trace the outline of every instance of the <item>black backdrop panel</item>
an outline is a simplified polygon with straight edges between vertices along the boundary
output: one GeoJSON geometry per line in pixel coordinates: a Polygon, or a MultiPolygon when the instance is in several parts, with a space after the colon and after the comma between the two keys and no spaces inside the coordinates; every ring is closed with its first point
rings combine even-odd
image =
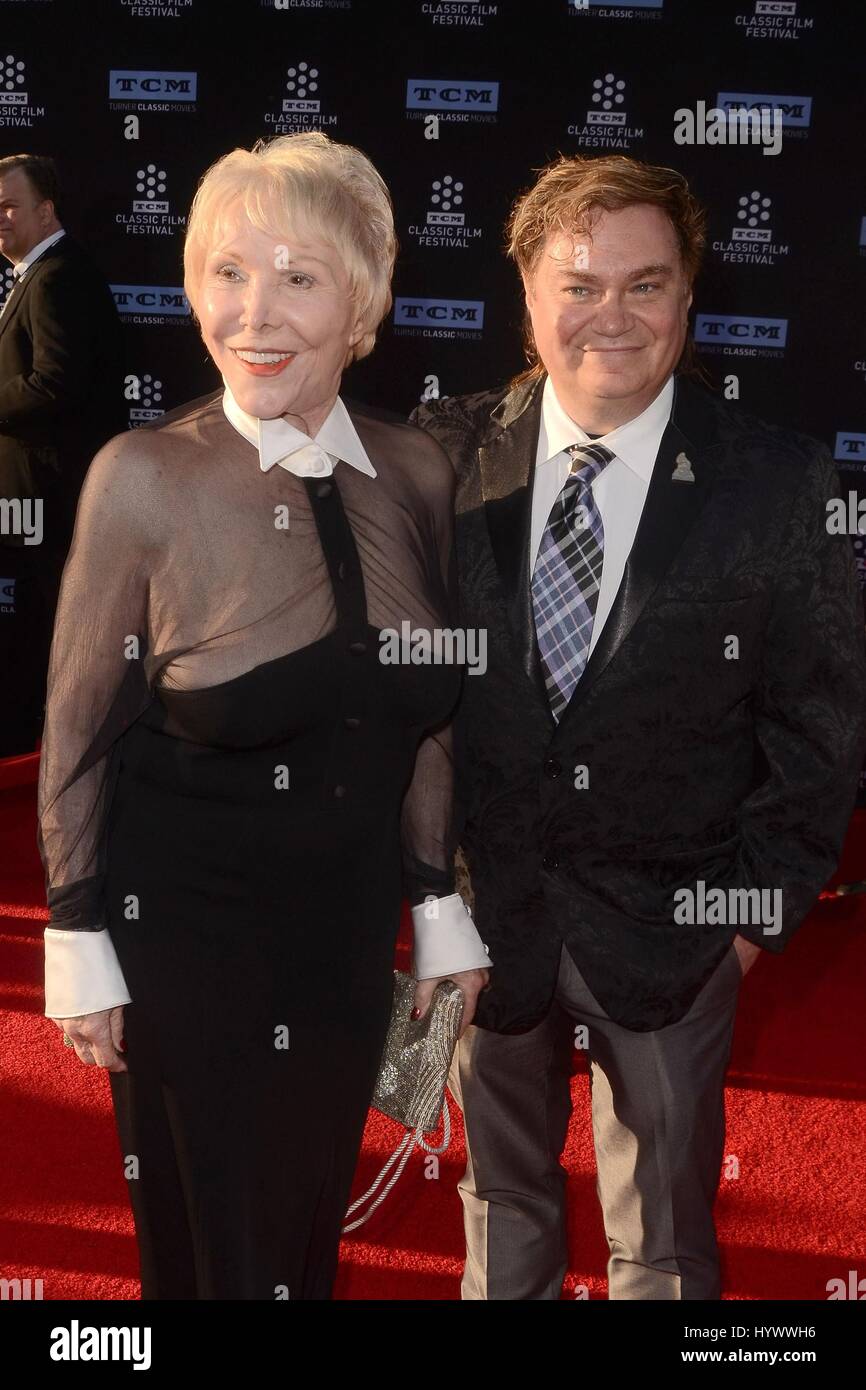
{"type": "MultiPolygon", "coordinates": [[[[92,250],[113,286],[125,320],[131,425],[220,384],[181,296],[184,222],[197,181],[212,159],[264,136],[313,127],[363,148],[380,168],[393,193],[401,248],[394,307],[373,356],[349,371],[346,393],[403,411],[427,393],[452,394],[505,382],[519,367],[521,309],[516,273],[502,255],[502,228],[512,198],[556,154],[620,152],[681,168],[710,210],[710,245],[693,310],[704,366],[745,408],[824,439],[839,463],[844,488],[866,497],[864,282],[866,255],[862,75],[866,6],[859,0],[643,0],[614,5],[588,0],[516,0],[494,4],[462,0],[190,0],[148,5],[124,0],[3,0],[0,4],[0,151],[50,153],[57,159],[65,192],[63,222],[92,250]],[[676,142],[677,113],[700,105],[783,111],[781,149],[769,155],[759,146],[676,142]]],[[[855,537],[862,577],[866,580],[866,540],[855,537]]]]}

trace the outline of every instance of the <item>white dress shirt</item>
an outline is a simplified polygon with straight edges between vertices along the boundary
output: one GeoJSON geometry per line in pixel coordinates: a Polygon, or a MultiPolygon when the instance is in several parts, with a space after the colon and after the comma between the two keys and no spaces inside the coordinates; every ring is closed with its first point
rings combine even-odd
{"type": "MultiPolygon", "coordinates": [[[[89,932],[49,928],[45,928],[45,1016],[62,1020],[132,1002],[107,929],[89,932]]],[[[331,474],[338,458],[373,478],[377,476],[342,400],[338,398],[314,440],[281,418],[264,420],[242,411],[226,382],[222,408],[233,427],[258,450],[260,471],[266,472],[276,464],[300,476],[326,476],[331,474]]],[[[469,908],[456,892],[412,908],[415,978],[427,979],[492,965],[473,923],[469,908]]]]}
{"type": "Polygon", "coordinates": [[[275,463],[299,476],[326,476],[332,474],[335,460],[341,459],[372,478],[377,476],[343,401],[338,395],[332,408],[314,440],[283,418],[263,419],[250,415],[239,406],[224,376],[224,390],[222,404],[227,419],[239,433],[258,449],[260,470],[266,473],[275,463]]]}
{"type": "Polygon", "coordinates": [[[13,265],[13,272],[17,279],[22,277],[33,263],[41,256],[43,252],[58,241],[66,234],[65,229],[61,228],[39,242],[19,261],[13,265]]]}
{"type": "Polygon", "coordinates": [[[641,516],[661,439],[670,417],[675,384],[671,376],[655,398],[640,415],[594,440],[562,409],[549,375],[543,387],[541,428],[539,434],[532,505],[529,568],[530,582],[549,514],[571,468],[571,458],[563,451],[572,444],[602,444],[616,455],[593,481],[592,492],[604,528],[604,555],[598,600],[589,649],[591,655],[615,600],[641,516]]]}

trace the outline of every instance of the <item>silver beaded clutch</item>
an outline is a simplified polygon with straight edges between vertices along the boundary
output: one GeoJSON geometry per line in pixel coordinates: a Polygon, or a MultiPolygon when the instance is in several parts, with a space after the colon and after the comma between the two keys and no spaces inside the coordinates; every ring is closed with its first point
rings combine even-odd
{"type": "Polygon", "coordinates": [[[439,1120],[450,1066],[456,1044],[463,1011],[463,993],[451,980],[441,981],[435,990],[431,1004],[424,1018],[413,1021],[410,1016],[414,1001],[415,979],[405,972],[395,971],[393,1004],[388,1033],[371,1104],[382,1113],[411,1129],[423,1133],[435,1129],[439,1120]]]}

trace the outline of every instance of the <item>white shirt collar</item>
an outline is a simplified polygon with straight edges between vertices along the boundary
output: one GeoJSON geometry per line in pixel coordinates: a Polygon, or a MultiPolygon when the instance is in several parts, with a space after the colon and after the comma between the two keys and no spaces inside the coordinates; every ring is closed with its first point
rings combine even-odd
{"type": "Polygon", "coordinates": [[[298,476],[325,476],[332,473],[335,461],[342,460],[374,479],[377,475],[358,435],[345,404],[339,396],[315,438],[311,438],[281,417],[264,419],[250,415],[240,407],[223,375],[225,389],[222,400],[224,413],[234,428],[258,449],[261,472],[267,472],[275,463],[298,476]]]}
{"type": "Polygon", "coordinates": [[[543,387],[542,408],[542,422],[537,463],[543,463],[559,454],[572,444],[602,443],[632,470],[648,481],[650,477],[664,430],[670,418],[674,394],[674,377],[670,376],[652,402],[638,416],[595,440],[591,440],[584,430],[569,417],[556,396],[549,374],[543,387]]]}
{"type": "Polygon", "coordinates": [[[61,228],[39,242],[18,262],[14,264],[13,268],[16,278],[20,278],[29,268],[32,263],[47,249],[65,235],[65,229],[61,228]]]}

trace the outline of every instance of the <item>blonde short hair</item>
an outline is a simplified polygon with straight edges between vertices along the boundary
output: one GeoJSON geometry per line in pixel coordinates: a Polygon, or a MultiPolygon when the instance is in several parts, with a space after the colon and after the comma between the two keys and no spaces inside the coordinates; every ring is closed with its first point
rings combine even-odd
{"type": "Polygon", "coordinates": [[[214,162],[200,179],[190,210],[184,247],[184,289],[194,311],[195,296],[203,278],[205,260],[228,206],[239,198],[250,222],[260,230],[283,237],[304,232],[332,247],[342,261],[350,283],[350,295],[367,330],[352,350],[347,363],[371,353],[379,326],[392,305],[391,282],[397,251],[392,202],[385,182],[366,155],[353,146],[334,142],[325,133],[312,131],[257,141],[250,151],[239,147],[214,162]]]}

